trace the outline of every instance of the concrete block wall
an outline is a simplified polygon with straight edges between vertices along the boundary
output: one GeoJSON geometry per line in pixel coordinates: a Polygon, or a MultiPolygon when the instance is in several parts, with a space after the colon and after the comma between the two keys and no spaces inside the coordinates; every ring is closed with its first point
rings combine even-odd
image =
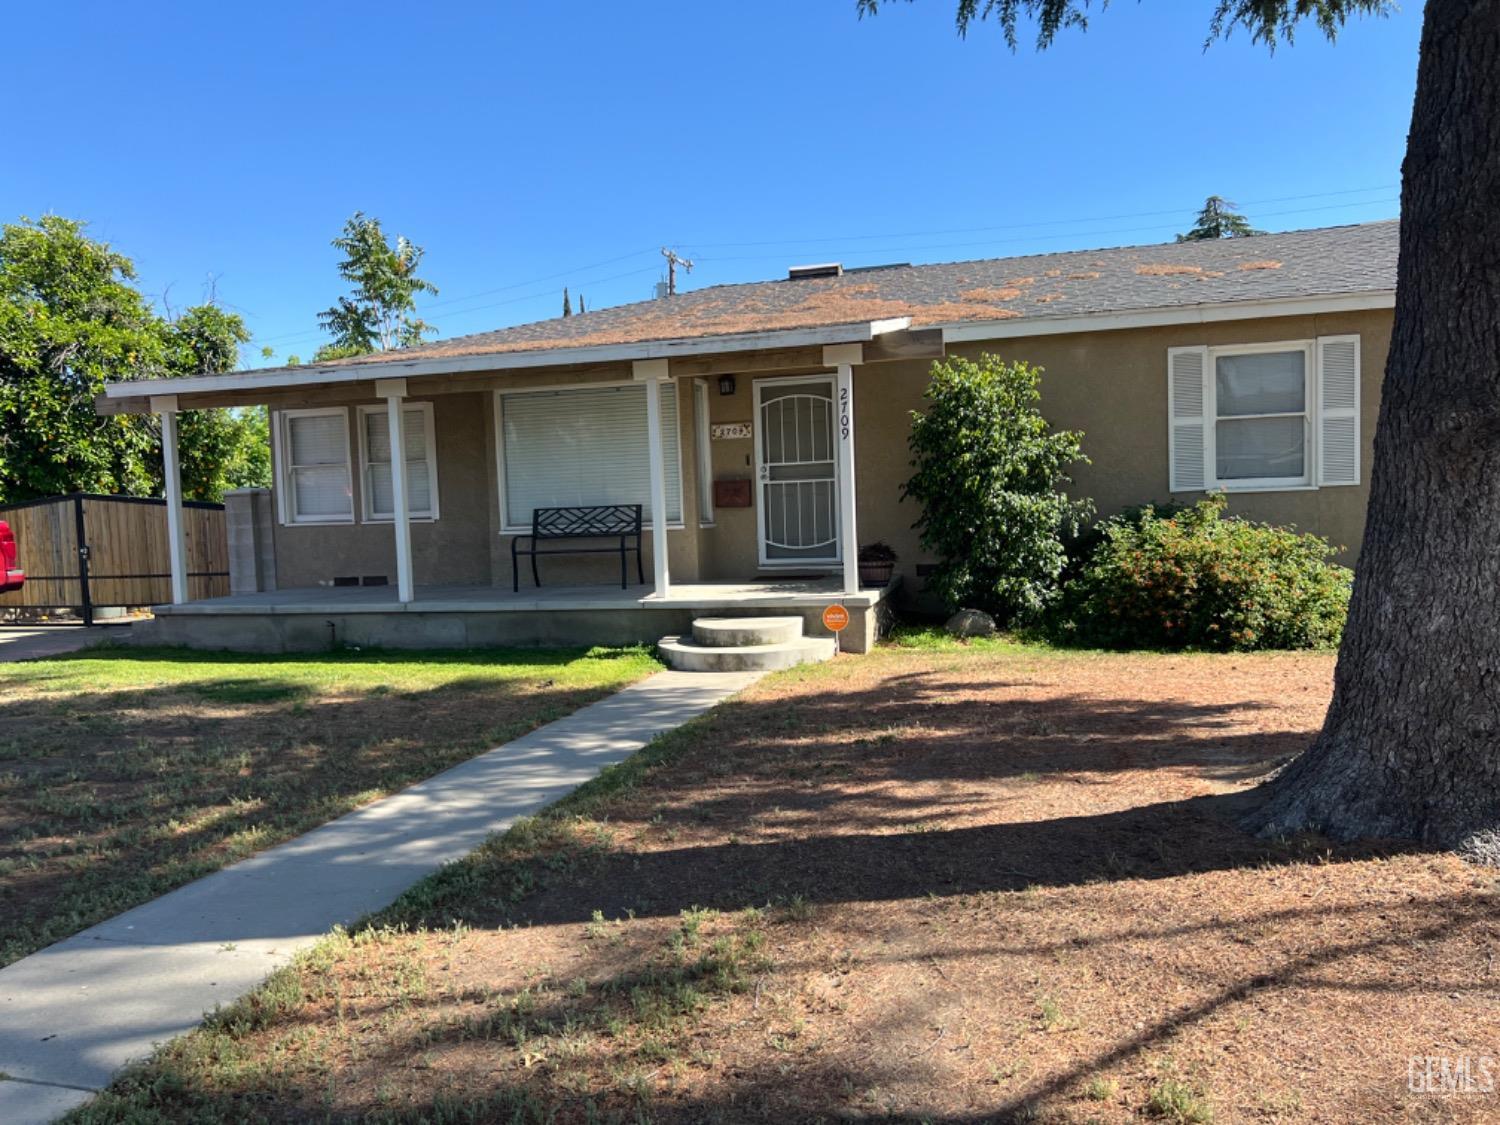
{"type": "Polygon", "coordinates": [[[228,491],[224,497],[230,573],[230,591],[233,595],[276,590],[276,571],[273,498],[270,490],[265,488],[245,488],[228,491]]]}

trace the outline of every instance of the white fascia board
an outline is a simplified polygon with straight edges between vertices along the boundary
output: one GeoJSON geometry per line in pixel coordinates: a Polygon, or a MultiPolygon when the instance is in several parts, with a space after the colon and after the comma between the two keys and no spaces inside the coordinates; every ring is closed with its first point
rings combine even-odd
{"type": "Polygon", "coordinates": [[[903,317],[839,325],[604,345],[425,358],[417,357],[330,366],[308,365],[183,378],[107,383],[104,393],[106,398],[132,398],[170,392],[178,395],[278,389],[343,384],[385,378],[408,377],[684,357],[867,341],[909,327],[911,318],[903,317]]]}
{"type": "Polygon", "coordinates": [[[958,322],[941,326],[945,344],[973,341],[1165,326],[1223,322],[1270,317],[1326,314],[1394,308],[1395,296],[1394,289],[1338,295],[1286,298],[1167,307],[1116,313],[1102,313],[1050,318],[1011,318],[1003,320],[958,322]]]}

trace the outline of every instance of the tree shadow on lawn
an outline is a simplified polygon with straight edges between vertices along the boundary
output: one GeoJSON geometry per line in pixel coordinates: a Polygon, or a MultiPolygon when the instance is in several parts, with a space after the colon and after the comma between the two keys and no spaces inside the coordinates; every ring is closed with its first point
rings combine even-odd
{"type": "MultiPolygon", "coordinates": [[[[489,678],[464,676],[434,686],[404,689],[395,675],[387,685],[338,684],[323,696],[318,686],[251,674],[195,678],[149,687],[0,700],[0,964],[343,814],[385,792],[398,790],[609,695],[619,684],[567,684],[546,677],[489,678]]],[[[565,657],[551,653],[532,662],[544,668],[579,658],[581,649],[565,657]]]]}
{"type": "Polygon", "coordinates": [[[336,664],[355,665],[501,665],[513,663],[544,666],[562,666],[580,659],[607,659],[645,650],[639,646],[498,647],[470,649],[405,649],[347,646],[312,652],[266,653],[107,643],[95,647],[46,656],[13,665],[18,670],[35,668],[37,681],[57,677],[40,666],[84,661],[139,662],[149,663],[167,661],[180,665],[229,663],[239,665],[336,664]]]}
{"type": "MultiPolygon", "coordinates": [[[[1493,985],[1432,958],[1441,943],[1493,923],[1493,904],[1483,895],[1385,898],[1342,905],[1328,930],[1329,906],[1283,899],[1260,873],[1316,859],[1376,882],[1356,862],[1414,851],[1394,842],[1331,846],[1320,840],[1255,840],[1232,825],[1248,797],[1235,787],[1302,749],[1314,734],[1308,708],[1299,722],[1233,686],[1204,701],[1051,689],[1046,698],[1004,697],[1035,686],[1000,669],[993,681],[902,673],[867,689],[817,679],[732,700],[646,751],[655,769],[605,777],[559,808],[559,824],[576,811],[615,833],[615,844],[564,853],[490,846],[436,876],[374,921],[447,929],[456,919],[477,927],[450,940],[487,940],[492,998],[408,997],[349,1018],[368,1035],[337,1075],[342,1088],[334,1119],[427,1120],[606,1120],[783,1122],[852,1117],[961,1122],[1032,1120],[1036,1102],[1079,1097],[1082,1082],[1115,1068],[1149,1069],[1145,1060],[1221,1014],[1271,992],[1411,994],[1426,999],[1477,995],[1493,985]],[[861,945],[861,967],[894,968],[915,998],[927,968],[990,958],[992,974],[1023,957],[1032,969],[1099,952],[1130,962],[1134,943],[1254,948],[1241,959],[1224,962],[1182,1001],[1145,1006],[1135,1022],[1115,1023],[1034,1080],[1008,1089],[969,1082],[965,1092],[935,1061],[944,1054],[920,1005],[895,1005],[856,1040],[836,1041],[818,1056],[790,1055],[766,1045],[771,1028],[736,1029],[763,1016],[759,987],[691,1031],[690,1041],[707,1049],[721,1036],[739,1036],[725,1064],[704,1064],[703,1079],[636,1103],[618,1068],[657,1075],[659,1063],[626,1051],[593,1118],[564,1074],[520,1060],[521,1042],[470,1034],[487,1009],[513,1023],[517,992],[534,996],[531,1034],[547,1038],[605,995],[624,1005],[680,912],[703,906],[729,911],[769,903],[779,988],[802,972],[829,971],[830,946],[861,945]],[[638,945],[579,939],[599,913],[643,935],[638,945]],[[863,1105],[840,1091],[926,1090],[932,1104],[863,1105]],[[1088,925],[1025,926],[1012,911],[1081,911],[1088,925]],[[388,1076],[410,1088],[404,1109],[379,1102],[370,1091],[388,1076]],[[1171,886],[1172,879],[1239,871],[1246,882],[1171,886]],[[1260,898],[1213,902],[1227,885],[1260,898]],[[445,1070],[444,1049],[479,1052],[445,1070]],[[548,966],[559,977],[589,980],[577,997],[548,966]],[[981,927],[964,912],[994,912],[981,927]]],[[[187,1071],[179,1094],[221,1110],[250,1104],[280,1121],[323,1112],[324,1073],[214,1090],[187,1071]]],[[[329,1008],[321,1001],[285,1011],[266,1028],[275,1042],[328,1030],[329,1008]]],[[[405,933],[390,940],[426,943],[435,966],[461,964],[466,955],[440,952],[448,937],[405,933]]],[[[384,971],[358,962],[344,969],[360,980],[384,971]]],[[[1148,959],[1119,970],[1138,977],[1154,972],[1148,959]]],[[[985,988],[968,979],[942,987],[985,988]]]]}
{"type": "MultiPolygon", "coordinates": [[[[665,739],[662,767],[606,810],[610,823],[636,827],[635,845],[594,855],[574,894],[563,884],[543,896],[499,908],[438,891],[425,907],[416,895],[391,915],[409,924],[443,926],[458,918],[478,924],[585,922],[594,914],[670,915],[694,906],[735,907],[799,898],[815,903],[892,900],[1132,879],[1165,879],[1184,874],[1305,860],[1311,847],[1330,859],[1355,860],[1408,850],[1407,845],[1383,842],[1344,846],[1255,839],[1233,825],[1256,795],[1244,787],[1302,751],[1314,735],[1310,729],[1243,729],[1276,709],[1271,703],[1241,698],[1207,702],[1056,692],[1044,699],[963,698],[1028,686],[1020,680],[952,681],[918,673],[886,677],[868,691],[839,688],[735,699],[665,739]]],[[[457,875],[466,888],[511,860],[481,849],[457,875]]]]}

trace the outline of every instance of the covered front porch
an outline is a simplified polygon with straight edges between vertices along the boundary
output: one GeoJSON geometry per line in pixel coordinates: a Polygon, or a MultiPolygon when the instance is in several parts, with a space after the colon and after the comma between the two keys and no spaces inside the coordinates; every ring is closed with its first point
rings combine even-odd
{"type": "Polygon", "coordinates": [[[614,645],[654,643],[664,635],[689,631],[695,616],[800,616],[807,636],[831,636],[821,620],[825,607],[838,603],[849,611],[849,624],[839,639],[848,652],[867,652],[879,635],[893,585],[845,592],[840,578],[832,578],[672,584],[664,594],[643,586],[629,589],[602,585],[545,587],[517,592],[492,586],[413,587],[407,600],[394,586],[315,587],[255,592],[156,607],[154,620],[137,627],[143,641],[200,648],[269,652],[323,651],[337,646],[423,648],[593,644],[614,645]]]}
{"type": "Polygon", "coordinates": [[[147,636],[162,643],[268,651],[314,651],[336,645],[411,647],[650,642],[690,627],[694,615],[801,615],[808,636],[824,635],[821,611],[836,601],[850,611],[842,647],[858,653],[873,644],[892,584],[872,590],[860,579],[860,544],[906,532],[912,517],[894,509],[898,490],[888,474],[906,414],[876,387],[894,369],[943,353],[940,330],[914,330],[902,318],[699,338],[424,357],[368,357],[330,365],[110,386],[100,410],[158,414],[161,423],[173,585],[147,636]],[[180,412],[253,403],[270,409],[273,487],[226,496],[232,597],[193,601],[186,586],[176,437],[180,412]],[[538,587],[519,542],[535,545],[555,513],[601,507],[635,512],[633,531],[617,538],[635,557],[547,550],[538,587]],[[856,451],[856,398],[878,423],[862,458],[856,451]],[[861,476],[877,485],[861,499],[861,476]]]}

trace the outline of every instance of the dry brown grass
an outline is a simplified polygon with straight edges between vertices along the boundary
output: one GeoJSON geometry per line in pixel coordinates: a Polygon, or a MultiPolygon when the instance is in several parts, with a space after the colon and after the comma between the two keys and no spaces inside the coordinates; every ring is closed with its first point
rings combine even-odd
{"type": "Polygon", "coordinates": [[[1241,262],[1235,268],[1240,271],[1273,270],[1282,268],[1283,262],[1276,260],[1266,259],[1241,262]]]}
{"type": "Polygon", "coordinates": [[[647,652],[563,650],[420,653],[343,652],[310,656],[256,656],[133,648],[88,651],[59,659],[0,665],[0,965],[562,716],[660,667],[647,652]]]}
{"type": "Polygon", "coordinates": [[[273,1121],[396,1115],[482,1120],[811,1121],[846,1120],[1129,1122],[1208,1107],[1220,1122],[1494,1121],[1494,1096],[1441,1099],[1406,1092],[1408,1057],[1492,1053],[1500,1033],[1495,877],[1447,857],[1384,847],[1249,839],[1228,819],[1254,779],[1307,744],[1328,703],[1331,656],[1099,656],[997,647],[987,651],[891,651],[770,679],[666,742],[638,786],[582,800],[411,900],[391,919],[441,932],[374,932],[331,944],[251,1008],[180,1046],[121,1089],[126,1105],[184,1120],[253,1112],[273,1121]]]}

